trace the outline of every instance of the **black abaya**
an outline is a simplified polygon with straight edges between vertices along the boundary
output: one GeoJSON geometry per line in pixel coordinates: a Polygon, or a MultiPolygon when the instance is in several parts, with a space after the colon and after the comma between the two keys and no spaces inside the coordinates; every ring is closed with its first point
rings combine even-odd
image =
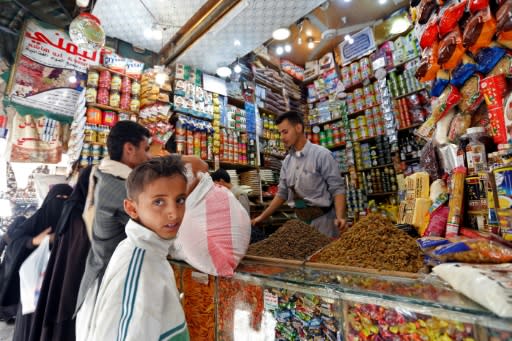
{"type": "Polygon", "coordinates": [[[83,209],[87,195],[91,166],[81,171],[76,187],[64,207],[63,212],[56,229],[56,238],[47,267],[34,317],[29,340],[40,341],[54,340],[58,341],[62,340],[71,341],[75,340],[75,326],[74,311],[81,280],[85,267],[87,255],[90,248],[90,243],[82,217],[83,209]]]}

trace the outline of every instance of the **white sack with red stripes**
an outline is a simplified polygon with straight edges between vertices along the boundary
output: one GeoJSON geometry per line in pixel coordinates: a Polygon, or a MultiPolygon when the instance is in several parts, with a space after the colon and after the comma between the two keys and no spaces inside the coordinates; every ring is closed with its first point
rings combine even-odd
{"type": "Polygon", "coordinates": [[[200,182],[186,200],[186,212],[176,237],[169,250],[169,254],[173,259],[182,260],[198,270],[211,275],[232,276],[236,267],[244,256],[249,245],[251,230],[251,223],[247,212],[231,192],[227,189],[214,183],[208,174],[200,174],[201,178],[200,182]]]}

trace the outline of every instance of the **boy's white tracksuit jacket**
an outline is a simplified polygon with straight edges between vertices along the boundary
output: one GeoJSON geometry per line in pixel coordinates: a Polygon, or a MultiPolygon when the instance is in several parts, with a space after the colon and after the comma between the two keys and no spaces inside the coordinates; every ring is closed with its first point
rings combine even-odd
{"type": "Polygon", "coordinates": [[[126,225],[127,238],[118,245],[110,261],[100,287],[93,314],[89,340],[99,341],[112,340],[120,341],[131,340],[145,340],[149,341],[170,340],[174,341],[189,340],[189,335],[172,268],[167,260],[168,251],[171,241],[162,239],[152,231],[131,220],[126,225]]]}

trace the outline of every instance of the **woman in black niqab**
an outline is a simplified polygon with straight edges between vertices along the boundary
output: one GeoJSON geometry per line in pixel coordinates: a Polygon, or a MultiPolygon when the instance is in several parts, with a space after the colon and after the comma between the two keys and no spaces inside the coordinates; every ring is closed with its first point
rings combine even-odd
{"type": "Polygon", "coordinates": [[[62,214],[55,231],[55,239],[41,289],[30,332],[30,340],[37,341],[62,340],[71,341],[76,340],[74,312],[81,280],[84,272],[87,257],[90,247],[90,243],[82,216],[88,192],[89,182],[92,167],[90,166],[81,171],[75,189],[65,204],[62,214]]]}
{"type": "Polygon", "coordinates": [[[49,228],[55,228],[60,217],[64,203],[72,191],[71,186],[64,184],[59,184],[52,187],[47,195],[40,208],[28,219],[22,224],[15,229],[7,232],[10,242],[6,248],[4,258],[0,267],[0,310],[4,307],[9,307],[20,303],[20,299],[19,268],[28,256],[33,252],[45,235],[50,233],[49,228]]]}

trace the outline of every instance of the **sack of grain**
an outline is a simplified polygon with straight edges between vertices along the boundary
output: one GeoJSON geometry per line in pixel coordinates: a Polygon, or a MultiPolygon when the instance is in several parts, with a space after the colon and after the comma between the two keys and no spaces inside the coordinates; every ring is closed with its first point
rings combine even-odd
{"type": "Polygon", "coordinates": [[[232,276],[236,267],[245,254],[249,243],[251,231],[250,219],[246,211],[230,191],[222,186],[215,185],[208,174],[202,174],[199,183],[187,198],[185,215],[178,233],[170,248],[169,253],[172,258],[184,261],[198,270],[213,275],[232,276]]]}

